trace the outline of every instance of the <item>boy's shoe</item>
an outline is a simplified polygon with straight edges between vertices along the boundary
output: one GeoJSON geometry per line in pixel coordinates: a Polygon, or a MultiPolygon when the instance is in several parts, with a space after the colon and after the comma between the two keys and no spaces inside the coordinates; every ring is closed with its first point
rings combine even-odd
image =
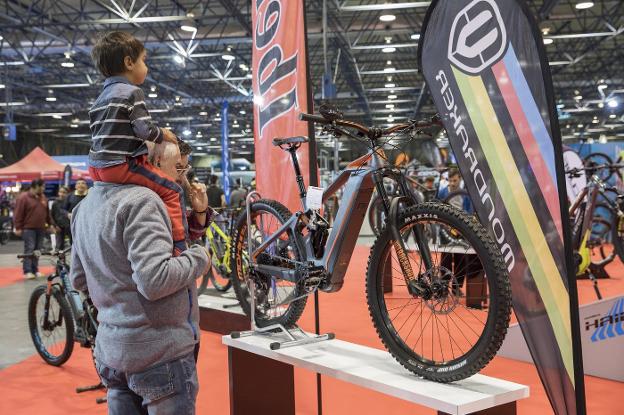
{"type": "Polygon", "coordinates": [[[37,279],[38,278],[45,278],[45,274],[38,272],[36,274],[37,279]]]}
{"type": "Polygon", "coordinates": [[[27,273],[23,275],[26,280],[31,280],[36,278],[36,275],[33,273],[27,273]]]}

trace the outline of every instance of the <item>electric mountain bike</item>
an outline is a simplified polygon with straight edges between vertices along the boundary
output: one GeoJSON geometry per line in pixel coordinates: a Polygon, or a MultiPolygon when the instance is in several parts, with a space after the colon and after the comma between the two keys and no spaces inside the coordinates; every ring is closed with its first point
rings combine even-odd
{"type": "Polygon", "coordinates": [[[206,231],[206,246],[211,254],[212,264],[211,268],[207,275],[198,280],[198,295],[202,294],[207,290],[208,279],[218,291],[223,292],[229,290],[232,284],[230,276],[231,272],[231,238],[233,222],[233,218],[240,209],[221,209],[221,214],[216,216],[206,231]]]}
{"type": "Polygon", "coordinates": [[[384,139],[391,139],[400,133],[414,136],[420,129],[429,127],[433,122],[412,122],[385,129],[364,126],[344,119],[336,109],[321,106],[321,115],[300,114],[301,119],[323,125],[325,131],[338,137],[346,137],[367,142],[371,151],[349,164],[321,195],[324,201],[344,186],[340,207],[331,229],[319,211],[321,203],[308,203],[306,190],[297,157],[297,149],[307,141],[306,137],[274,139],[273,144],[290,153],[303,210],[293,214],[277,200],[259,199],[249,204],[250,217],[239,215],[233,235],[233,284],[240,303],[249,316],[251,309],[248,286],[253,280],[256,327],[267,327],[277,324],[292,328],[303,312],[308,295],[318,290],[330,293],[340,291],[374,188],[382,198],[386,215],[386,223],[370,251],[366,276],[366,297],[371,318],[381,340],[397,361],[413,373],[434,381],[447,382],[463,379],[481,370],[495,355],[506,335],[511,309],[511,291],[508,275],[500,251],[478,220],[451,206],[435,202],[415,203],[403,173],[388,162],[384,152],[384,139]],[[384,177],[389,177],[400,185],[400,194],[390,198],[383,185],[384,177]],[[438,238],[442,229],[453,238],[438,238]],[[245,264],[243,253],[249,249],[249,261],[245,264]]]}

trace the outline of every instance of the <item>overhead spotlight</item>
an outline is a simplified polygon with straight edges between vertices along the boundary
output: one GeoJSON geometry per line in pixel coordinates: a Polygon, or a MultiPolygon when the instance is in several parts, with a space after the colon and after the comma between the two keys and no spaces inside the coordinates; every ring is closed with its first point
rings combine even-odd
{"type": "Polygon", "coordinates": [[[217,138],[216,137],[212,137],[211,136],[210,141],[213,142],[217,141],[217,138]]]}
{"type": "Polygon", "coordinates": [[[196,137],[202,137],[202,135],[201,131],[199,131],[196,133],[196,137]]]}
{"type": "Polygon", "coordinates": [[[598,90],[602,91],[608,87],[608,85],[604,83],[600,83],[602,84],[599,84],[597,88],[598,88],[598,90]]]}
{"type": "Polygon", "coordinates": [[[78,124],[72,123],[70,125],[71,128],[78,128],[78,124]]]}
{"type": "Polygon", "coordinates": [[[204,111],[200,111],[199,114],[201,116],[207,116],[208,114],[208,112],[204,111]]]}
{"type": "Polygon", "coordinates": [[[180,27],[181,30],[188,32],[196,32],[197,30],[198,29],[190,24],[185,24],[180,27]]]}
{"type": "Polygon", "coordinates": [[[582,124],[578,124],[577,126],[578,128],[582,128],[585,126],[582,124]]]}
{"type": "Polygon", "coordinates": [[[50,102],[54,102],[58,99],[53,95],[53,91],[51,90],[48,91],[48,95],[45,99],[46,101],[50,102]]]}
{"type": "Polygon", "coordinates": [[[598,124],[599,122],[599,120],[597,119],[593,119],[592,122],[594,124],[598,124]]]}
{"type": "Polygon", "coordinates": [[[239,112],[241,115],[245,115],[246,113],[246,111],[245,110],[240,110],[239,112]]]}
{"type": "Polygon", "coordinates": [[[393,104],[386,104],[385,107],[389,109],[391,109],[395,107],[395,105],[393,104]]]}
{"type": "Polygon", "coordinates": [[[588,9],[594,6],[594,2],[590,1],[581,1],[583,2],[578,2],[575,6],[576,9],[581,10],[588,9]]]}
{"type": "Polygon", "coordinates": [[[5,87],[5,85],[4,84],[0,84],[0,89],[4,89],[5,87]]]}
{"type": "Polygon", "coordinates": [[[185,63],[185,61],[184,57],[180,56],[179,54],[175,54],[173,57],[174,62],[181,65],[185,63]]]}
{"type": "Polygon", "coordinates": [[[575,97],[574,95],[574,99],[578,101],[582,100],[583,96],[582,98],[582,95],[576,95],[575,97]]]}
{"type": "Polygon", "coordinates": [[[67,68],[73,68],[75,66],[74,62],[73,62],[69,60],[66,60],[61,63],[61,65],[62,67],[67,68]]]}
{"type": "Polygon", "coordinates": [[[615,119],[617,116],[614,114],[610,114],[609,117],[611,119],[615,119]]]}
{"type": "Polygon", "coordinates": [[[605,103],[601,102],[599,103],[598,104],[599,109],[600,108],[604,108],[604,104],[605,103]]]}
{"type": "Polygon", "coordinates": [[[409,37],[413,40],[417,40],[420,39],[420,33],[414,33],[416,34],[413,34],[409,37]]]}
{"type": "Polygon", "coordinates": [[[607,102],[607,106],[611,108],[617,108],[619,104],[617,100],[616,99],[612,99],[608,101],[607,102]]]}
{"type": "Polygon", "coordinates": [[[389,95],[388,98],[388,100],[392,100],[397,98],[397,95],[389,95]]]}
{"type": "Polygon", "coordinates": [[[382,49],[382,52],[385,53],[392,53],[396,51],[396,48],[394,47],[386,47],[382,49]]]}
{"type": "Polygon", "coordinates": [[[387,67],[383,69],[383,72],[390,73],[394,72],[397,70],[393,67],[387,67]]]}
{"type": "Polygon", "coordinates": [[[388,15],[382,15],[379,17],[380,21],[385,22],[391,22],[395,20],[396,20],[396,16],[391,14],[386,14],[388,15]]]}
{"type": "Polygon", "coordinates": [[[241,147],[242,149],[246,149],[248,147],[246,145],[242,145],[241,147]]]}
{"type": "Polygon", "coordinates": [[[56,119],[60,119],[58,120],[62,119],[62,116],[60,115],[54,114],[56,115],[52,115],[52,118],[56,119]]]}
{"type": "Polygon", "coordinates": [[[235,60],[235,56],[231,54],[231,48],[229,47],[225,50],[227,51],[223,54],[222,54],[221,58],[226,61],[231,61],[235,60]]]}
{"type": "Polygon", "coordinates": [[[158,96],[159,95],[155,92],[150,92],[148,95],[149,98],[157,98],[158,96]]]}
{"type": "Polygon", "coordinates": [[[544,45],[549,45],[553,43],[554,41],[553,39],[549,38],[544,38],[543,41],[544,45]]]}
{"type": "Polygon", "coordinates": [[[187,137],[191,135],[192,133],[190,129],[185,129],[182,134],[187,137]]]}

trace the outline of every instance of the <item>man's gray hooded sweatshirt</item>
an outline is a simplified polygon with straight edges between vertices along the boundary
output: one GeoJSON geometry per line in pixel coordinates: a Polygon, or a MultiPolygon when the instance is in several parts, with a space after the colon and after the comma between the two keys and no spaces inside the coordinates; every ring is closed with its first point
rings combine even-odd
{"type": "Polygon", "coordinates": [[[172,257],[173,247],[170,221],[164,204],[156,193],[144,187],[97,182],[89,194],[73,211],[71,225],[73,244],[70,279],[75,290],[88,291],[97,310],[99,323],[95,353],[97,359],[106,366],[128,373],[136,373],[158,364],[174,360],[192,352],[199,339],[198,321],[199,317],[195,279],[207,271],[208,258],[202,246],[193,246],[177,257],[172,257]]]}

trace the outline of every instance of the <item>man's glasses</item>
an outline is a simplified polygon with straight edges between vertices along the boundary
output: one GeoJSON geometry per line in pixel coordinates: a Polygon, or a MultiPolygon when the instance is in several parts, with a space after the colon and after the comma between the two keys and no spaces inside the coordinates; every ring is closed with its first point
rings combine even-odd
{"type": "Polygon", "coordinates": [[[190,170],[191,166],[189,165],[184,166],[178,165],[176,165],[176,171],[178,175],[182,175],[187,173],[190,170]]]}

